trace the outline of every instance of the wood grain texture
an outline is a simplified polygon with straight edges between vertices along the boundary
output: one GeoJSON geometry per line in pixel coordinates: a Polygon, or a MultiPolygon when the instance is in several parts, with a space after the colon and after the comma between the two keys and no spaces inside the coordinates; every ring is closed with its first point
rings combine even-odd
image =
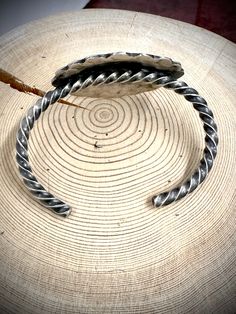
{"type": "Polygon", "coordinates": [[[170,57],[182,63],[186,73],[183,79],[206,99],[215,115],[220,137],[219,151],[214,167],[203,185],[185,199],[162,209],[153,209],[151,202],[151,196],[178,184],[191,174],[198,164],[204,145],[204,137],[200,120],[189,103],[175,93],[162,89],[138,95],[112,99],[79,98],[75,96],[67,97],[68,101],[84,107],[78,108],[57,103],[46,111],[33,130],[30,140],[30,158],[33,169],[40,182],[58,197],[68,202],[73,208],[72,214],[66,219],[53,215],[33,199],[20,180],[15,160],[15,137],[19,122],[24,112],[37,100],[36,96],[20,93],[5,84],[0,83],[0,198],[0,307],[1,313],[228,313],[235,313],[235,240],[236,190],[235,186],[236,122],[235,91],[236,49],[234,44],[219,36],[199,28],[170,19],[135,12],[106,10],[86,10],[51,17],[22,26],[1,37],[0,67],[16,76],[25,83],[43,90],[51,89],[50,81],[57,69],[72,61],[89,55],[111,51],[138,51],[170,57]]]}

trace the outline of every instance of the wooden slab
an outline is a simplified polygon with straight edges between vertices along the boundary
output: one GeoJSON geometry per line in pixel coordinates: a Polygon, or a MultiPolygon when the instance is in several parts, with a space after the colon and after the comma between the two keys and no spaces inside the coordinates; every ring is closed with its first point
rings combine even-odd
{"type": "Polygon", "coordinates": [[[151,15],[126,11],[102,10],[85,10],[55,16],[33,22],[16,29],[1,38],[0,67],[16,76],[25,83],[43,90],[50,90],[50,81],[58,69],[75,60],[91,55],[113,51],[142,52],[170,57],[180,62],[185,70],[184,80],[206,98],[215,115],[220,137],[219,152],[211,173],[203,185],[188,197],[166,208],[154,209],[151,203],[152,195],[173,187],[191,174],[199,162],[204,144],[202,126],[198,116],[189,104],[181,96],[161,88],[156,91],[111,100],[71,97],[67,101],[82,105],[86,110],[57,103],[46,112],[34,128],[30,141],[30,158],[36,177],[55,195],[73,206],[72,214],[66,219],[55,216],[33,199],[20,180],[15,160],[15,138],[20,119],[27,109],[37,100],[37,96],[21,93],[2,83],[0,85],[0,298],[0,313],[227,313],[235,313],[235,239],[236,191],[235,185],[236,127],[235,87],[236,55],[235,45],[222,37],[186,23],[151,15]]]}

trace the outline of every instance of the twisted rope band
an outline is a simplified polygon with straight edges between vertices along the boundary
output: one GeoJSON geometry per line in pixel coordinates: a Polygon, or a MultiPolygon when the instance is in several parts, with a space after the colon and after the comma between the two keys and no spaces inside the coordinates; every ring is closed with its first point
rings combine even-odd
{"type": "Polygon", "coordinates": [[[182,198],[196,189],[205,179],[212,167],[217,151],[218,138],[217,133],[217,127],[215,123],[212,111],[208,108],[207,103],[198,93],[195,89],[191,88],[185,83],[181,81],[177,81],[170,76],[166,75],[159,71],[151,71],[145,68],[137,72],[125,69],[113,72],[93,73],[82,79],[77,77],[70,81],[66,84],[46,93],[43,98],[39,99],[34,106],[29,109],[26,115],[22,120],[17,134],[16,149],[16,157],[20,173],[26,186],[33,195],[46,207],[50,209],[55,213],[66,217],[70,214],[71,210],[70,206],[55,197],[50,193],[46,191],[33,174],[32,169],[29,163],[28,148],[28,143],[30,131],[33,127],[35,122],[46,109],[61,98],[66,97],[69,93],[81,90],[91,86],[96,86],[104,84],[125,83],[136,83],[151,84],[157,87],[163,86],[168,89],[172,89],[177,93],[184,96],[186,100],[193,104],[194,109],[198,111],[206,134],[205,139],[205,149],[199,166],[190,178],[181,185],[169,191],[153,197],[152,200],[154,206],[158,207],[167,205],[182,198]]]}

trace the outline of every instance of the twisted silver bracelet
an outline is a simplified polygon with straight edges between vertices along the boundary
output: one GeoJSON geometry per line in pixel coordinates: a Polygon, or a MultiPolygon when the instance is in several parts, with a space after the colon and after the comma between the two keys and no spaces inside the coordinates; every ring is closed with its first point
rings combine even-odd
{"type": "Polygon", "coordinates": [[[202,120],[205,133],[205,147],[202,159],[200,161],[199,166],[192,175],[181,185],[169,191],[153,196],[152,201],[154,206],[158,207],[168,205],[182,198],[196,189],[205,179],[212,167],[217,153],[218,138],[217,133],[217,128],[212,111],[208,108],[206,100],[200,96],[196,90],[190,87],[184,82],[175,80],[184,73],[180,65],[168,58],[163,58],[150,55],[125,53],[112,53],[110,54],[98,55],[77,61],[59,71],[53,81],[53,85],[57,87],[53,90],[48,92],[31,107],[21,121],[19,129],[17,133],[16,150],[16,158],[21,176],[23,177],[23,182],[36,199],[40,201],[44,206],[50,209],[55,213],[66,217],[70,214],[71,208],[68,204],[56,198],[41,185],[33,174],[32,169],[29,163],[28,148],[28,143],[30,131],[33,127],[35,122],[48,107],[71,93],[80,93],[84,90],[94,87],[108,86],[115,84],[122,86],[129,84],[143,88],[150,90],[159,87],[163,87],[173,90],[177,93],[184,96],[187,101],[191,102],[195,110],[199,112],[200,119],[202,120]]]}

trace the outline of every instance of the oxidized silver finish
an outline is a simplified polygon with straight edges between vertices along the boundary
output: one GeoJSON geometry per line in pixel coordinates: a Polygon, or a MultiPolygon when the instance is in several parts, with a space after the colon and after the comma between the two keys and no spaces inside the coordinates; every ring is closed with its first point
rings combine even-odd
{"type": "Polygon", "coordinates": [[[135,53],[125,52],[115,52],[111,53],[101,54],[91,56],[75,61],[60,69],[56,72],[55,76],[52,80],[52,85],[56,87],[58,86],[58,79],[67,79],[73,75],[77,74],[83,70],[96,65],[103,65],[108,63],[125,62],[131,63],[132,62],[137,62],[142,64],[146,66],[150,66],[156,69],[161,70],[167,70],[171,71],[173,75],[178,75],[178,77],[182,76],[184,72],[182,67],[180,63],[172,60],[171,58],[165,57],[156,56],[151,54],[135,53]]]}
{"type": "Polygon", "coordinates": [[[95,71],[95,67],[91,67],[91,74],[87,71],[83,76],[83,70],[66,77],[62,85],[60,79],[55,90],[47,92],[44,97],[38,100],[34,106],[29,109],[26,115],[22,120],[17,134],[16,149],[17,153],[16,157],[20,173],[26,186],[30,191],[43,205],[59,215],[66,216],[70,214],[71,210],[70,206],[55,197],[50,193],[46,191],[33,174],[32,169],[29,163],[28,150],[28,143],[30,131],[33,127],[35,122],[48,107],[49,105],[53,104],[61,98],[65,97],[70,93],[81,91],[93,86],[120,84],[145,84],[157,87],[163,87],[174,90],[177,93],[184,96],[187,101],[191,102],[195,110],[199,112],[200,119],[202,120],[205,133],[205,147],[203,156],[198,167],[191,177],[186,180],[183,184],[169,191],[157,195],[152,198],[153,205],[157,207],[168,205],[182,198],[196,189],[205,179],[212,167],[217,153],[218,138],[217,133],[217,128],[212,111],[208,108],[206,100],[200,96],[197,91],[181,81],[177,81],[170,71],[166,72],[160,69],[142,64],[141,71],[138,65],[129,70],[130,61],[125,65],[116,61],[117,70],[112,72],[105,67],[95,71]]]}
{"type": "MultiPolygon", "coordinates": [[[[111,71],[116,71],[125,66],[127,71],[136,68],[136,70],[149,69],[157,70],[171,76],[176,79],[182,76],[184,72],[180,63],[166,57],[155,56],[150,54],[133,53],[123,52],[117,52],[113,53],[109,53],[90,56],[83,59],[72,62],[65,67],[57,71],[55,76],[52,81],[52,85],[56,87],[64,85],[72,78],[79,75],[84,70],[94,72],[100,71],[101,67],[111,71]]],[[[131,84],[128,82],[122,82],[122,84],[117,81],[112,88],[107,84],[89,86],[85,89],[76,90],[71,93],[77,96],[82,96],[96,98],[106,98],[106,99],[119,97],[136,94],[153,90],[157,88],[156,84],[144,84],[142,81],[135,84],[131,84]]]]}

